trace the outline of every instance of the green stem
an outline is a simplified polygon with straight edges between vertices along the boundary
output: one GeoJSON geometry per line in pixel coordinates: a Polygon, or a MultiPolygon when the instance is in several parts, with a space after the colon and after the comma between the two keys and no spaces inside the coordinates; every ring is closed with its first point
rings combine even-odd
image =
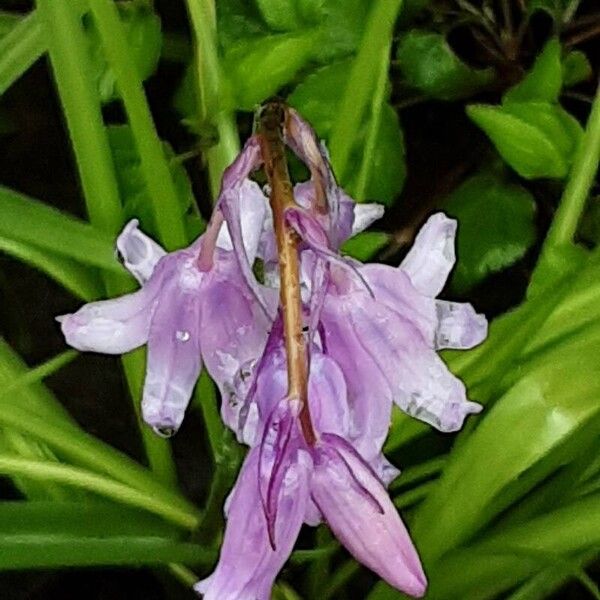
{"type": "Polygon", "coordinates": [[[222,443],[225,430],[218,410],[216,393],[214,384],[205,370],[203,370],[196,388],[194,401],[201,411],[209,445],[213,459],[218,463],[218,458],[222,450],[222,443]]]}
{"type": "Polygon", "coordinates": [[[111,0],[90,0],[89,4],[99,33],[102,40],[107,59],[114,73],[117,84],[129,121],[134,139],[140,156],[141,168],[153,206],[154,219],[161,241],[167,249],[171,250],[185,246],[187,242],[178,196],[163,148],[161,141],[158,137],[137,69],[127,41],[124,29],[119,16],[117,5],[111,0]]]}
{"type": "Polygon", "coordinates": [[[210,187],[213,200],[217,198],[220,191],[221,183],[221,179],[224,171],[233,161],[240,151],[240,141],[234,114],[226,111],[222,111],[217,113],[214,120],[217,128],[218,140],[217,144],[207,149],[206,156],[208,166],[210,187]]]}
{"type": "Polygon", "coordinates": [[[546,240],[542,256],[553,249],[567,246],[573,242],[577,227],[597,171],[600,158],[600,86],[596,94],[584,134],[575,156],[573,164],[568,177],[564,193],[546,240]]]}
{"type": "Polygon", "coordinates": [[[205,152],[208,165],[210,188],[213,199],[218,196],[223,171],[234,159],[239,152],[239,139],[234,114],[223,106],[224,78],[219,61],[216,26],[216,12],[214,0],[186,0],[194,34],[198,89],[198,106],[200,122],[213,124],[217,130],[218,142],[205,152]]]}
{"type": "Polygon", "coordinates": [[[169,563],[168,568],[169,572],[181,583],[186,587],[191,588],[198,582],[199,578],[196,574],[185,566],[181,564],[173,563],[169,563]]]}
{"type": "Polygon", "coordinates": [[[104,124],[92,75],[93,71],[90,58],[85,49],[88,43],[79,16],[69,7],[68,3],[49,0],[38,0],[39,15],[45,25],[51,61],[81,178],[88,214],[93,225],[116,236],[121,225],[121,203],[109,143],[104,130],[104,124]]]}
{"type": "Polygon", "coordinates": [[[198,525],[198,517],[167,502],[160,497],[145,493],[122,483],[79,468],[45,461],[30,460],[17,457],[0,456],[0,473],[4,475],[15,476],[59,483],[94,492],[117,502],[144,509],[158,515],[175,524],[186,528],[193,529],[198,525]]]}
{"type": "MultiPolygon", "coordinates": [[[[92,224],[114,236],[122,224],[121,202],[110,147],[103,120],[98,92],[92,76],[93,70],[87,49],[88,43],[79,15],[72,4],[51,0],[38,0],[39,17],[44,24],[53,70],[80,174],[88,213],[92,224]]],[[[130,390],[147,457],[151,467],[163,481],[172,484],[177,480],[169,443],[159,438],[141,423],[138,400],[142,374],[144,369],[139,351],[123,357],[123,365],[130,390]]],[[[123,278],[106,275],[104,279],[108,295],[116,295],[131,291],[123,278]]]]}
{"type": "Polygon", "coordinates": [[[394,24],[402,4],[402,0],[377,0],[372,6],[358,53],[356,57],[338,109],[337,117],[334,122],[329,142],[332,163],[339,179],[343,182],[346,174],[350,155],[357,131],[364,116],[367,105],[373,94],[380,71],[373,67],[378,64],[384,51],[390,47],[394,24]]]}

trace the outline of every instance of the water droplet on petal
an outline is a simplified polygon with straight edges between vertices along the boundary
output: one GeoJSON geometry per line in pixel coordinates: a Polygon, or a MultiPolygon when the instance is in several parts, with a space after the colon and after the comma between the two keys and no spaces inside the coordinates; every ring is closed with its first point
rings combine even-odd
{"type": "Polygon", "coordinates": [[[177,330],[175,334],[176,339],[179,341],[183,342],[187,342],[190,338],[190,332],[185,330],[177,330]]]}
{"type": "Polygon", "coordinates": [[[154,432],[158,435],[163,438],[169,438],[176,434],[176,430],[174,427],[162,426],[156,426],[152,428],[154,432]]]}

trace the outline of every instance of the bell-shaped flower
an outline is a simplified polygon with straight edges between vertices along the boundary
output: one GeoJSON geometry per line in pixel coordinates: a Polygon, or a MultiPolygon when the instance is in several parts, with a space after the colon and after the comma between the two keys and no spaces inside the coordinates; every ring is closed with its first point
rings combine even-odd
{"type": "Polygon", "coordinates": [[[276,576],[290,553],[303,521],[312,525],[317,524],[322,516],[340,541],[356,558],[398,589],[416,597],[424,595],[426,581],[419,559],[410,537],[379,478],[373,470],[339,433],[323,433],[322,426],[339,431],[343,426],[333,418],[342,405],[339,390],[332,390],[332,395],[316,398],[313,385],[309,391],[311,409],[316,417],[313,421],[318,438],[314,446],[305,443],[298,423],[299,405],[297,400],[285,398],[274,406],[265,424],[260,443],[250,451],[226,508],[227,518],[226,532],[218,564],[213,574],[196,585],[196,590],[207,600],[268,600],[276,576]],[[330,404],[339,405],[330,413],[330,404]],[[319,415],[316,410],[318,404],[322,410],[319,415]]]}
{"type": "MultiPolygon", "coordinates": [[[[79,350],[115,354],[124,353],[143,345],[148,344],[146,376],[143,389],[142,410],[144,419],[160,434],[172,435],[179,427],[201,368],[203,358],[211,375],[223,390],[247,360],[260,354],[267,338],[271,320],[256,300],[240,270],[227,229],[217,217],[209,226],[207,232],[188,248],[167,254],[164,250],[139,230],[135,220],[129,223],[117,240],[117,248],[124,264],[143,286],[139,291],[119,298],[90,303],[75,312],[58,318],[67,342],[79,350]]],[[[256,183],[244,178],[236,187],[237,200],[243,208],[240,227],[244,238],[244,251],[252,261],[257,251],[266,208],[261,191],[256,183]]],[[[261,290],[261,297],[273,314],[276,301],[275,290],[261,290]]]]}
{"type": "Polygon", "coordinates": [[[385,437],[387,426],[382,420],[373,423],[372,403],[393,400],[402,410],[446,432],[459,430],[467,413],[480,412],[480,405],[467,401],[464,384],[448,370],[435,351],[442,348],[470,348],[483,341],[487,333],[487,324],[484,317],[475,313],[471,305],[436,300],[454,263],[454,239],[456,223],[441,213],[432,216],[419,233],[411,250],[399,268],[382,265],[364,265],[357,267],[362,279],[353,278],[337,266],[332,265],[328,289],[320,316],[324,342],[327,352],[340,366],[346,379],[355,422],[371,428],[373,441],[385,437]]]}

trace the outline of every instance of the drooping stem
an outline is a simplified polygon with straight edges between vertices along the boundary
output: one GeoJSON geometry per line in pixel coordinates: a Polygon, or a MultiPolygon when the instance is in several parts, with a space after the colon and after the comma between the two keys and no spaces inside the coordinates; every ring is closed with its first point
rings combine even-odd
{"type": "Polygon", "coordinates": [[[304,337],[300,286],[298,249],[299,239],[296,233],[285,223],[285,209],[295,205],[291,183],[288,171],[283,138],[283,126],[286,115],[286,107],[277,101],[264,105],[260,119],[260,142],[265,171],[271,188],[270,199],[279,258],[280,278],[280,299],[283,316],[288,376],[288,397],[301,400],[300,422],[304,436],[309,444],[315,443],[315,435],[310,416],[308,404],[308,359],[304,337]]]}

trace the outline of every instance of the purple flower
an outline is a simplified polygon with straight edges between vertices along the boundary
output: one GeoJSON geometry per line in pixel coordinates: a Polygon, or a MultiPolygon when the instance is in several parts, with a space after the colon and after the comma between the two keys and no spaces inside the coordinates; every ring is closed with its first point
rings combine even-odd
{"type": "MultiPolygon", "coordinates": [[[[148,344],[147,369],[143,391],[142,408],[144,420],[162,435],[172,435],[179,427],[204,360],[210,373],[222,390],[228,386],[232,377],[250,357],[254,357],[266,341],[271,321],[257,301],[242,274],[227,231],[218,219],[214,219],[207,232],[188,248],[168,254],[139,230],[137,221],[130,222],[117,240],[117,247],[124,264],[143,286],[139,291],[119,298],[86,304],[75,313],[58,317],[67,342],[78,350],[120,354],[148,344]]],[[[234,187],[239,203],[244,207],[242,227],[247,257],[252,260],[256,254],[262,229],[266,205],[259,187],[248,179],[244,179],[234,187]]],[[[272,290],[260,289],[261,299],[274,314],[277,293],[272,290]]]]}
{"type": "Polygon", "coordinates": [[[313,447],[305,443],[298,422],[299,403],[285,398],[274,407],[265,425],[260,444],[249,452],[233,492],[226,506],[227,525],[218,565],[210,576],[197,584],[195,589],[207,600],[268,600],[276,576],[290,554],[303,521],[313,525],[324,519],[341,542],[355,558],[370,568],[396,588],[416,597],[424,595],[426,580],[417,553],[396,510],[376,473],[340,434],[345,419],[336,422],[334,414],[341,408],[341,395],[335,390],[319,390],[319,384],[310,388],[309,396],[315,427],[319,432],[319,439],[313,447]],[[338,433],[325,433],[321,427],[329,427],[338,433]],[[331,405],[339,404],[328,416],[331,405]],[[316,390],[326,392],[320,398],[316,390]],[[318,404],[322,412],[315,411],[318,404]]]}

